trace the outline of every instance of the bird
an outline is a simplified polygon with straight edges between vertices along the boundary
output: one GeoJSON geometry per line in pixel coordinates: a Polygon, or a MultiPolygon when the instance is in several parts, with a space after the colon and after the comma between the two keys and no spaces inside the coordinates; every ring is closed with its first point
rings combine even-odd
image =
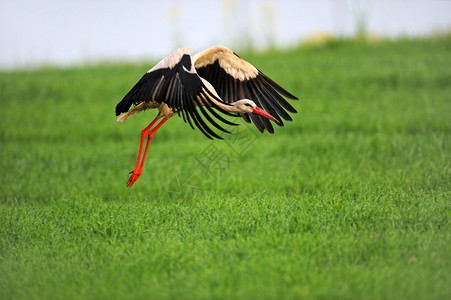
{"type": "Polygon", "coordinates": [[[292,118],[287,112],[296,113],[296,109],[283,98],[298,99],[272,80],[251,64],[238,56],[235,52],[224,46],[218,45],[209,48],[191,56],[189,48],[185,46],[176,50],[159,62],[147,72],[141,78],[115,107],[115,112],[119,123],[140,112],[150,109],[158,109],[158,113],[154,120],[141,131],[141,138],[137,162],[127,182],[127,187],[131,187],[141,175],[150,142],[158,129],[170,118],[177,115],[194,130],[196,126],[208,139],[223,139],[207,123],[219,130],[226,133],[230,133],[223,124],[234,126],[239,125],[221,116],[241,117],[245,122],[254,124],[260,132],[275,133],[270,120],[280,126],[284,126],[283,119],[291,122],[292,118]],[[142,151],[146,137],[147,139],[144,151],[142,151]]]}

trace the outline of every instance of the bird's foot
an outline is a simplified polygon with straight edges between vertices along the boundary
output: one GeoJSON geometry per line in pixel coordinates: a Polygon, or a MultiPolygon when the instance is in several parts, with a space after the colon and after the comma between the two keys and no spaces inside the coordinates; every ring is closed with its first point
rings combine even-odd
{"type": "Polygon", "coordinates": [[[143,170],[134,170],[129,173],[130,174],[132,174],[129,179],[127,183],[127,187],[131,187],[139,177],[141,175],[142,171],[143,170]]]}

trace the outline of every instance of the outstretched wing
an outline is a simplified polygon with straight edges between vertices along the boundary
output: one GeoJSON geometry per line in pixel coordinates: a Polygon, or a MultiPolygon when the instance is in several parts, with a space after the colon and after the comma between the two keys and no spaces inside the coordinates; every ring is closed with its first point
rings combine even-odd
{"type": "Polygon", "coordinates": [[[216,128],[224,132],[230,133],[217,123],[215,119],[229,125],[236,125],[219,115],[214,109],[231,116],[235,116],[225,111],[216,105],[211,99],[223,102],[215,94],[207,88],[198,75],[192,64],[188,47],[182,47],[174,52],[164,59],[147,72],[116,106],[116,116],[128,111],[132,105],[137,105],[143,102],[147,102],[154,101],[158,103],[165,103],[187,122],[194,129],[193,123],[206,136],[211,139],[214,138],[222,139],[205,122],[204,118],[212,124],[216,128]]]}
{"type": "MultiPolygon", "coordinates": [[[[283,126],[282,118],[291,122],[292,119],[287,112],[297,113],[296,111],[282,96],[291,99],[296,100],[297,98],[288,92],[252,65],[241,58],[228,48],[221,46],[216,46],[205,50],[197,54],[192,58],[194,66],[200,76],[210,82],[224,102],[231,103],[245,98],[254,101],[256,105],[265,110],[279,121],[278,125],[283,126]]],[[[241,114],[242,118],[250,124],[250,118],[258,129],[262,132],[266,129],[270,134],[274,132],[272,125],[268,119],[254,114],[241,114]]]]}

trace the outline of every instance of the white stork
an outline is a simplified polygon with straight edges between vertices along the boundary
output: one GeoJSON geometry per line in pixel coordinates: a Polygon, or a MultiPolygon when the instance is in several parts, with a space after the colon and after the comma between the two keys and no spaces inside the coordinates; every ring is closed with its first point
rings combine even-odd
{"type": "Polygon", "coordinates": [[[141,132],[141,139],[137,163],[127,183],[128,187],[132,186],[142,173],[143,166],[149,144],[155,133],[168,119],[177,114],[194,129],[193,123],[207,138],[223,139],[209,127],[203,118],[220,131],[231,133],[215,122],[218,121],[230,125],[237,125],[222,117],[215,110],[227,115],[236,117],[240,115],[247,123],[253,122],[260,132],[267,131],[273,134],[274,130],[269,120],[275,121],[279,126],[283,126],[282,118],[288,121],[293,120],[285,110],[296,114],[296,110],[281,96],[291,99],[298,99],[288,92],[252,65],[241,58],[228,48],[221,46],[214,46],[191,57],[188,47],[178,49],[162,60],[147,72],[116,106],[117,121],[122,122],[137,113],[152,108],[158,108],[159,112],[155,119],[141,132]],[[141,153],[146,135],[148,140],[141,161],[141,153]],[[160,118],[164,118],[155,127],[151,129],[160,118]]]}

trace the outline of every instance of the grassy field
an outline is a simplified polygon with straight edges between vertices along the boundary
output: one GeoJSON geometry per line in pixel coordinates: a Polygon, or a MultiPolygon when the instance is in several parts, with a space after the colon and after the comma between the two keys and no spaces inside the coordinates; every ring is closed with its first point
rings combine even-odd
{"type": "Polygon", "coordinates": [[[162,126],[153,140],[143,174],[131,189],[124,186],[135,164],[140,132],[154,116],[155,112],[146,112],[120,124],[115,122],[114,106],[153,63],[105,65],[63,69],[51,68],[0,73],[0,100],[2,115],[0,122],[1,157],[0,210],[0,299],[301,299],[451,299],[450,169],[451,153],[451,43],[450,37],[368,43],[360,41],[331,41],[322,46],[306,46],[287,52],[239,54],[300,98],[294,105],[300,112],[283,128],[277,128],[274,135],[256,134],[251,127],[241,126],[236,138],[213,143],[175,117],[162,126]]]}

